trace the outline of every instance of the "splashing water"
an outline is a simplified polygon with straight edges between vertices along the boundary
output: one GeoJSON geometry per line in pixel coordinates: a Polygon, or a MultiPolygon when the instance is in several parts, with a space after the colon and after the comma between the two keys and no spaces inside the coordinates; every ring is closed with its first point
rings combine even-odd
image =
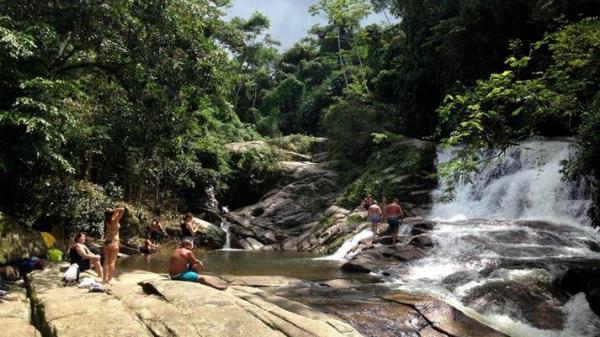
{"type": "Polygon", "coordinates": [[[349,240],[344,242],[340,248],[333,254],[328,256],[317,258],[319,260],[336,260],[340,261],[352,258],[348,253],[362,240],[372,236],[373,232],[369,229],[365,229],[360,232],[354,236],[349,240]]]}
{"type": "MultiPolygon", "coordinates": [[[[431,218],[441,220],[461,220],[477,218],[501,220],[530,219],[543,220],[572,225],[589,225],[590,221],[587,215],[591,202],[584,184],[578,184],[564,180],[561,172],[562,162],[568,159],[571,153],[571,143],[566,141],[531,141],[509,148],[504,155],[499,156],[481,168],[480,172],[470,175],[470,182],[457,184],[455,199],[448,204],[436,203],[431,211],[431,218]]],[[[450,160],[455,149],[438,150],[438,162],[442,163],[450,160]]],[[[434,198],[441,194],[443,187],[434,193],[434,198]]]]}
{"type": "MultiPolygon", "coordinates": [[[[553,294],[552,282],[565,267],[580,260],[600,262],[600,255],[590,248],[600,242],[596,232],[590,227],[587,212],[591,204],[585,185],[564,180],[561,173],[562,162],[570,157],[571,145],[568,141],[530,141],[508,149],[504,155],[497,158],[470,177],[470,182],[456,186],[456,197],[452,202],[445,204],[435,203],[430,217],[438,222],[431,236],[435,246],[427,257],[408,264],[398,264],[397,278],[390,284],[405,291],[423,293],[439,298],[479,321],[511,336],[527,337],[540,336],[562,337],[573,336],[597,336],[600,331],[600,319],[590,308],[583,293],[562,301],[553,294]]],[[[438,151],[439,163],[451,160],[453,150],[438,151]]],[[[434,193],[434,199],[443,191],[442,187],[434,193]]]]}

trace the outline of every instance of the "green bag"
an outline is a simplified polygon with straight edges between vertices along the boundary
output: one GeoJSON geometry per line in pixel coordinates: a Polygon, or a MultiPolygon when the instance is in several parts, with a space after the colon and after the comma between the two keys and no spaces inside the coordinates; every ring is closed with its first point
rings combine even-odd
{"type": "Polygon", "coordinates": [[[61,262],[63,258],[63,252],[60,250],[56,248],[49,248],[47,252],[47,257],[49,261],[56,262],[61,262]]]}

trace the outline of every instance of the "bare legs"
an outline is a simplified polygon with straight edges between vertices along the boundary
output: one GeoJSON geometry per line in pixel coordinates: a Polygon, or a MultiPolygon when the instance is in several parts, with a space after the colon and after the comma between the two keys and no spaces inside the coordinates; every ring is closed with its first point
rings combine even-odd
{"type": "Polygon", "coordinates": [[[223,290],[227,289],[227,286],[225,285],[222,286],[211,282],[207,280],[203,277],[199,277],[198,280],[198,282],[202,284],[207,286],[212,287],[218,290],[223,290]]]}
{"type": "Polygon", "coordinates": [[[378,233],[378,229],[379,225],[378,223],[372,223],[372,230],[373,236],[373,240],[377,237],[378,233]]]}
{"type": "Polygon", "coordinates": [[[103,277],[103,283],[110,283],[114,274],[116,266],[116,262],[119,250],[119,245],[118,241],[116,241],[104,246],[104,264],[103,268],[104,272],[103,277]]]}
{"type": "Polygon", "coordinates": [[[396,243],[399,230],[400,229],[396,228],[392,231],[391,237],[392,235],[392,245],[394,246],[396,243]]]}
{"type": "Polygon", "coordinates": [[[102,266],[100,262],[100,258],[91,258],[90,261],[91,264],[93,264],[94,269],[98,275],[98,277],[103,278],[103,270],[102,266]]]}

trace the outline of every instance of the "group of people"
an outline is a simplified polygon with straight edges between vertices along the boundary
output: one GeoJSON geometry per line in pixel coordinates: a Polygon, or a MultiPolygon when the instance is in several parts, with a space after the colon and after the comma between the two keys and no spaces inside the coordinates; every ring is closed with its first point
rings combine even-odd
{"type": "MultiPolygon", "coordinates": [[[[123,207],[105,210],[104,229],[105,239],[103,247],[104,260],[102,265],[100,255],[92,253],[86,245],[86,235],[82,233],[77,233],[69,250],[69,258],[71,262],[79,266],[79,271],[89,270],[92,266],[104,284],[110,284],[115,272],[120,240],[119,233],[121,219],[124,213],[123,207]]],[[[192,250],[193,246],[193,238],[199,227],[194,225],[194,216],[187,212],[181,225],[183,234],[180,240],[180,246],[171,252],[169,264],[169,277],[174,280],[197,282],[222,290],[227,287],[212,282],[199,274],[205,270],[205,265],[196,258],[192,250]]],[[[159,246],[151,241],[158,239],[155,233],[163,230],[159,219],[155,219],[147,234],[144,246],[150,249],[155,249],[159,246]]]]}
{"type": "Polygon", "coordinates": [[[361,203],[363,207],[367,210],[367,219],[372,223],[373,240],[379,235],[379,226],[382,221],[387,222],[391,231],[392,246],[396,244],[398,235],[399,229],[405,216],[402,208],[399,204],[398,199],[394,198],[392,203],[388,204],[386,197],[382,197],[382,203],[381,208],[378,204],[377,201],[373,200],[372,196],[368,195],[361,203]]]}

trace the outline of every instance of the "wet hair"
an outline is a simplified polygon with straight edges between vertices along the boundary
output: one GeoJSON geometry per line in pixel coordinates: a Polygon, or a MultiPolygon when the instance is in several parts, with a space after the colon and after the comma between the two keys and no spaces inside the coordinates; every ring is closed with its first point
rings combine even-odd
{"type": "Polygon", "coordinates": [[[104,213],[104,223],[110,223],[112,221],[112,217],[114,213],[114,209],[108,208],[107,208],[104,213]]]}
{"type": "Polygon", "coordinates": [[[194,218],[193,217],[193,214],[189,212],[185,214],[184,218],[185,220],[190,219],[194,218]]]}
{"type": "Polygon", "coordinates": [[[78,232],[74,237],[74,243],[77,243],[79,239],[83,236],[85,236],[85,233],[81,232],[78,232]]]}

